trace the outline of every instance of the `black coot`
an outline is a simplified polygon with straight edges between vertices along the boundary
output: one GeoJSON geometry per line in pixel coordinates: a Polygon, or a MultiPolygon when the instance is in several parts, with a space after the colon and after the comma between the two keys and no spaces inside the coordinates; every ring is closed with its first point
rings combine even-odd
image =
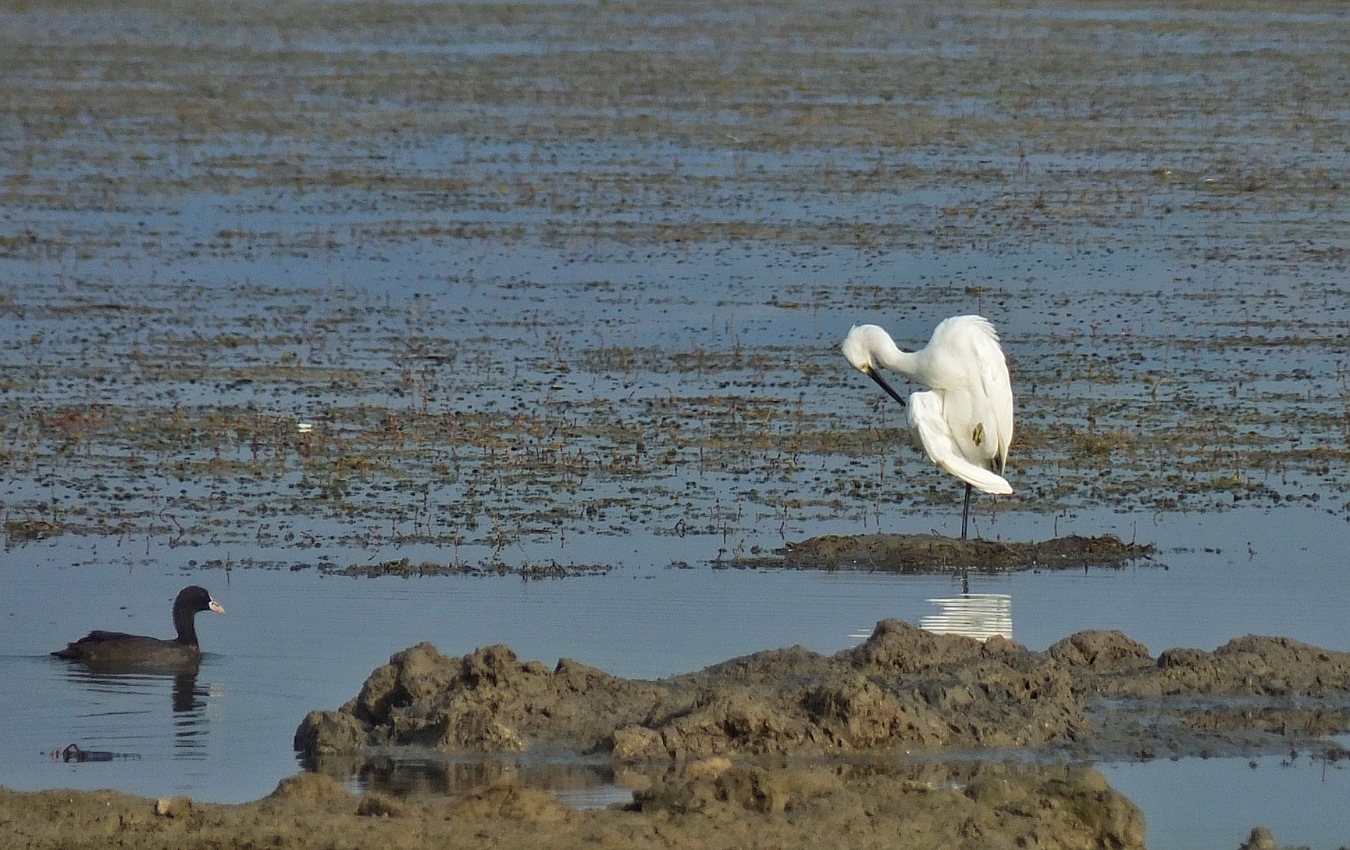
{"type": "Polygon", "coordinates": [[[141,667],[173,668],[195,665],[200,661],[201,651],[195,629],[195,614],[208,610],[223,614],[225,609],[212,599],[208,591],[199,586],[188,586],[179,593],[173,605],[173,620],[177,634],[176,638],[168,640],[119,632],[96,630],[52,654],[61,658],[81,661],[91,666],[111,668],[126,667],[132,668],[141,667]]]}

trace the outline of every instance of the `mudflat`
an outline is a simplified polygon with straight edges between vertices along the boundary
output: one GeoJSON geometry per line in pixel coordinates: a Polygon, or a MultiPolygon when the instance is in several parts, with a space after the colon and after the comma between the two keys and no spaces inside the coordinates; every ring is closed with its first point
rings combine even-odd
{"type": "MultiPolygon", "coordinates": [[[[1346,418],[1344,75],[1350,56],[1339,5],[1323,3],[999,3],[306,3],[190,2],[164,7],[24,0],[0,12],[0,147],[6,156],[0,253],[4,534],[10,548],[60,535],[181,547],[195,567],[268,567],[362,575],[498,572],[551,578],[613,567],[577,541],[646,529],[669,560],[877,569],[876,546],[926,568],[1036,566],[1102,552],[1056,535],[1050,550],[873,535],[882,515],[941,525],[959,503],[959,490],[904,445],[895,409],[865,402],[834,348],[851,321],[883,319],[915,345],[942,315],[981,311],[1005,328],[1019,410],[1009,498],[978,506],[977,532],[1004,512],[1285,510],[1350,511],[1346,418]]],[[[351,706],[304,721],[301,749],[345,771],[377,747],[573,747],[616,757],[636,796],[624,809],[580,812],[510,780],[449,799],[351,795],[325,773],[296,775],[266,799],[236,807],[89,792],[0,793],[0,816],[14,844],[69,847],[314,846],[762,845],[1038,847],[1142,846],[1139,814],[1083,760],[1261,752],[1289,745],[1341,758],[1323,736],[1346,730],[1343,655],[1279,638],[1243,638],[1215,651],[1173,649],[1154,657],[1120,633],[1079,633],[1039,654],[1005,641],[940,639],[888,622],[860,649],[829,658],[783,648],[662,683],[622,681],[574,662],[543,668],[498,647],[457,658],[415,646],[375,673],[351,706]],[[973,748],[1038,757],[944,763],[898,759],[905,751],[973,748]]]]}

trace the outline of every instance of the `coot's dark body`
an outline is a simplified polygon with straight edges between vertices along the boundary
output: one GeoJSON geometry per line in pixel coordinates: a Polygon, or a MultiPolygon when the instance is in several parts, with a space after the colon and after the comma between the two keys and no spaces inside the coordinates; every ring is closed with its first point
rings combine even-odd
{"type": "Polygon", "coordinates": [[[119,632],[96,630],[52,654],[61,658],[81,661],[93,667],[113,668],[122,667],[134,668],[138,667],[171,669],[194,666],[200,661],[201,652],[195,628],[195,614],[208,610],[224,614],[224,608],[214,601],[206,590],[199,586],[188,586],[180,592],[173,605],[173,620],[177,634],[174,639],[168,640],[119,632]]]}

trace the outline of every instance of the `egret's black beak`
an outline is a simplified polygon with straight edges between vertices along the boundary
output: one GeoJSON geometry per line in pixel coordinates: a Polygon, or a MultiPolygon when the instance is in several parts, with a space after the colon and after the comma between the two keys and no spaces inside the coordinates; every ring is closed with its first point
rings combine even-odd
{"type": "Polygon", "coordinates": [[[884,380],[877,369],[868,364],[861,367],[862,371],[871,378],[889,395],[899,403],[902,407],[906,405],[905,399],[884,380]]]}

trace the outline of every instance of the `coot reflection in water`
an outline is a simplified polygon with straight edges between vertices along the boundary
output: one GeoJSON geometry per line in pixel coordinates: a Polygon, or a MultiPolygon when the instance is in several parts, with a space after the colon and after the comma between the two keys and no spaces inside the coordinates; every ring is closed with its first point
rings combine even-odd
{"type": "Polygon", "coordinates": [[[136,671],[122,672],[94,668],[86,665],[71,665],[67,671],[67,680],[93,697],[81,722],[86,735],[102,745],[118,742],[119,747],[125,746],[128,756],[142,756],[145,748],[162,751],[166,717],[171,717],[173,758],[201,759],[206,757],[205,740],[210,683],[200,680],[198,666],[194,664],[187,668],[171,672],[136,671]],[[166,714],[163,709],[166,702],[170,711],[166,714]]]}

